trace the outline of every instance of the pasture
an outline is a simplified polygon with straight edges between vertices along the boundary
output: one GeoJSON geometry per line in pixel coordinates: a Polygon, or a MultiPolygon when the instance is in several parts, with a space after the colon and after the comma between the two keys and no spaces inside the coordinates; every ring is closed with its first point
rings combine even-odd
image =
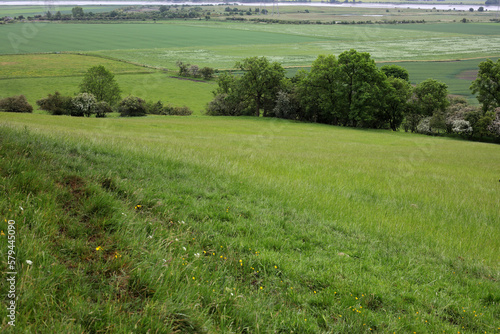
{"type": "Polygon", "coordinates": [[[147,101],[156,101],[160,100],[164,103],[176,106],[188,106],[198,115],[212,97],[211,91],[215,88],[214,82],[193,81],[176,78],[173,74],[123,62],[96,57],[71,54],[37,54],[35,55],[8,55],[0,56],[0,91],[1,96],[9,96],[23,94],[27,97],[29,103],[36,107],[36,101],[57,91],[64,95],[72,96],[77,93],[84,74],[91,66],[102,65],[114,73],[117,81],[122,90],[122,96],[132,95],[139,96],[147,101]],[[197,98],[193,99],[194,94],[197,98]]]}
{"type": "Polygon", "coordinates": [[[1,95],[26,94],[31,103],[44,96],[57,90],[71,94],[75,92],[80,76],[91,66],[101,63],[118,75],[126,95],[140,91],[146,99],[162,100],[166,98],[177,105],[187,104],[198,114],[211,98],[212,85],[195,82],[175,80],[159,74],[164,70],[175,71],[177,60],[201,66],[209,66],[223,70],[232,68],[237,61],[249,56],[266,56],[272,61],[277,61],[289,68],[307,68],[319,54],[338,54],[351,48],[369,52],[377,62],[396,62],[409,69],[413,84],[431,77],[449,84],[450,93],[463,95],[475,102],[468,89],[478,64],[487,57],[495,58],[500,52],[500,34],[496,23],[449,23],[390,25],[296,25],[192,21],[176,21],[161,23],[84,24],[30,23],[1,26],[5,33],[0,36],[0,50],[1,58],[0,77],[1,95]],[[58,54],[33,56],[21,55],[16,59],[15,53],[41,53],[59,52],[84,54],[97,57],[58,54]],[[140,89],[149,82],[153,82],[152,89],[140,89]],[[467,71],[465,79],[459,74],[467,71]],[[163,69],[156,75],[154,69],[163,69]],[[134,86],[140,82],[139,90],[134,86]],[[197,95],[195,100],[189,95],[197,95]],[[181,91],[175,94],[176,87],[181,91]]]}
{"type": "MultiPolygon", "coordinates": [[[[5,230],[4,218],[18,221],[18,234],[31,236],[19,239],[19,261],[33,260],[33,267],[23,265],[18,325],[26,330],[71,332],[86,331],[131,331],[135,327],[191,333],[295,331],[300,333],[357,332],[495,332],[499,310],[498,299],[499,199],[498,176],[500,163],[497,145],[382,131],[359,130],[270,119],[209,117],[150,117],[138,119],[94,119],[0,113],[2,158],[0,171],[9,197],[2,197],[0,229],[5,230]],[[50,299],[43,314],[30,312],[28,306],[43,303],[43,295],[50,299]],[[43,277],[44,285],[34,284],[43,277]]],[[[2,308],[0,315],[4,321],[6,310],[2,308]]]]}

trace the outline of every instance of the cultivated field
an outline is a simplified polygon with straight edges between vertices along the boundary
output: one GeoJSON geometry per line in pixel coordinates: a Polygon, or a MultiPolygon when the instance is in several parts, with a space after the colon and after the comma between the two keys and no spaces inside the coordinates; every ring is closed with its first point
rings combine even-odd
{"type": "Polygon", "coordinates": [[[0,54],[74,52],[108,58],[83,57],[64,55],[51,55],[37,56],[31,61],[29,56],[21,56],[18,61],[14,55],[0,56],[2,65],[0,69],[2,95],[25,94],[31,103],[56,90],[69,94],[74,93],[84,71],[99,62],[117,74],[126,94],[137,92],[135,85],[139,82],[141,87],[153,82],[151,89],[140,89],[143,98],[171,101],[177,105],[187,104],[198,114],[211,98],[212,85],[185,81],[181,82],[163,78],[160,74],[146,74],[152,70],[112,60],[119,60],[156,69],[176,70],[175,63],[179,60],[200,66],[208,66],[220,69],[231,69],[237,61],[249,56],[265,56],[290,68],[292,73],[298,68],[307,68],[319,54],[338,54],[350,48],[368,52],[378,62],[405,61],[398,64],[409,68],[412,84],[431,77],[448,83],[451,93],[464,95],[474,102],[468,90],[478,64],[487,57],[495,59],[500,53],[500,34],[496,23],[470,23],[386,25],[281,25],[218,22],[176,21],[167,23],[103,24],[81,24],[31,23],[2,26],[4,32],[0,37],[0,54]],[[407,61],[438,60],[440,62],[407,62],[407,61]],[[171,89],[177,85],[182,92],[178,94],[171,89]],[[64,68],[57,68],[62,56],[64,68]],[[196,99],[189,98],[190,93],[197,95],[196,99]],[[126,73],[137,73],[131,77],[126,73]]]}

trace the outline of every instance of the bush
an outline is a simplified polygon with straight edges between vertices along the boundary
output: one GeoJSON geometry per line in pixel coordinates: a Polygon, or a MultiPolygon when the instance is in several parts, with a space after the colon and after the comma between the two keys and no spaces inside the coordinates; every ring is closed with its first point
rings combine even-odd
{"type": "Polygon", "coordinates": [[[27,101],[26,97],[24,95],[21,95],[17,96],[9,97],[2,99],[0,99],[0,110],[6,111],[7,112],[30,113],[32,113],[33,109],[33,108],[27,101]]]}
{"type": "Polygon", "coordinates": [[[39,107],[40,110],[44,110],[48,112],[52,115],[70,115],[72,108],[72,101],[71,103],[72,98],[69,96],[62,96],[57,90],[54,95],[50,94],[45,98],[36,101],[36,103],[39,107]]]}
{"type": "Polygon", "coordinates": [[[275,106],[273,110],[275,117],[279,118],[290,119],[297,119],[300,107],[299,103],[293,95],[283,91],[277,93],[277,98],[275,106]]]}
{"type": "Polygon", "coordinates": [[[186,106],[181,107],[168,105],[164,109],[163,114],[166,115],[189,116],[194,112],[191,110],[186,106]]]}
{"type": "Polygon", "coordinates": [[[500,108],[498,108],[495,110],[496,114],[495,117],[488,127],[487,129],[491,134],[497,138],[500,138],[500,108]]]}
{"type": "Polygon", "coordinates": [[[416,130],[417,130],[418,133],[430,135],[434,133],[433,132],[430,125],[431,117],[425,117],[427,118],[423,118],[419,123],[416,130]]]}
{"type": "Polygon", "coordinates": [[[157,115],[164,114],[164,107],[162,102],[160,101],[155,102],[147,102],[146,105],[146,113],[149,114],[153,114],[157,115]]]}
{"type": "Polygon", "coordinates": [[[200,71],[198,66],[196,65],[192,65],[191,67],[190,65],[189,71],[190,75],[195,78],[200,76],[200,71]]]}
{"type": "Polygon", "coordinates": [[[203,68],[199,70],[200,75],[206,80],[212,79],[215,72],[216,71],[212,68],[208,67],[203,67],[203,68]]]}
{"type": "Polygon", "coordinates": [[[146,116],[146,104],[144,100],[140,98],[132,96],[129,96],[120,101],[118,109],[120,113],[120,116],[124,117],[127,116],[131,117],[140,116],[146,116]]]}
{"type": "Polygon", "coordinates": [[[106,117],[106,114],[109,113],[113,112],[113,111],[110,105],[105,101],[99,101],[95,106],[95,113],[97,118],[102,118],[106,117]]]}
{"type": "Polygon", "coordinates": [[[471,136],[473,132],[473,128],[471,127],[469,122],[462,119],[457,120],[453,121],[452,126],[452,131],[462,136],[471,136]]]}
{"type": "MultiPolygon", "coordinates": [[[[470,113],[478,113],[478,108],[468,104],[466,99],[461,97],[450,97],[450,104],[446,111],[446,118],[445,122],[446,126],[446,132],[449,133],[455,132],[453,130],[453,123],[458,120],[466,120],[467,115],[470,113]]],[[[469,120],[469,125],[473,126],[472,124],[469,120]]]]}
{"type": "Polygon", "coordinates": [[[95,109],[96,107],[97,101],[94,95],[89,93],[80,93],[71,100],[73,108],[71,111],[71,116],[77,116],[79,117],[84,116],[89,117],[95,113],[95,109]]]}
{"type": "Polygon", "coordinates": [[[244,108],[241,100],[237,99],[233,95],[229,95],[225,93],[215,95],[215,99],[208,103],[206,110],[206,115],[215,116],[237,116],[242,114],[244,108]]]}

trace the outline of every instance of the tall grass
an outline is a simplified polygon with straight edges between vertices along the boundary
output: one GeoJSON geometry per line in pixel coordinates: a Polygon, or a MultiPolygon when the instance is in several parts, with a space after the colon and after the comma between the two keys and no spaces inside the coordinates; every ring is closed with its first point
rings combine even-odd
{"type": "MultiPolygon", "coordinates": [[[[263,119],[149,117],[140,119],[81,119],[35,115],[1,115],[2,127],[0,134],[2,191],[0,216],[19,222],[18,246],[19,288],[18,330],[42,332],[155,332],[298,332],[302,333],[359,332],[429,332],[444,331],[493,332],[498,313],[498,229],[497,146],[380,131],[365,131],[263,119]]],[[[2,327],[7,330],[5,308],[1,310],[2,327]]],[[[5,239],[1,239],[0,248],[5,249],[5,239]]]]}

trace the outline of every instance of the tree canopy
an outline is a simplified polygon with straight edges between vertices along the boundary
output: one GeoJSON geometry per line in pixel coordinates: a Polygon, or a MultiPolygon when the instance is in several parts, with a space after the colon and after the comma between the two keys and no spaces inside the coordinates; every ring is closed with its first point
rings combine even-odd
{"type": "Polygon", "coordinates": [[[495,64],[492,60],[488,59],[487,60],[479,64],[479,70],[477,78],[473,82],[470,88],[473,94],[477,94],[477,99],[482,105],[484,112],[500,107],[500,58],[495,64]]]}
{"type": "Polygon", "coordinates": [[[390,77],[398,78],[402,79],[406,81],[409,81],[409,74],[408,70],[400,66],[396,65],[385,65],[380,68],[383,73],[389,78],[390,77]]]}
{"type": "Polygon", "coordinates": [[[278,62],[270,63],[266,57],[251,57],[245,59],[241,62],[236,63],[236,67],[245,72],[243,76],[239,79],[242,90],[245,94],[247,99],[253,103],[254,112],[257,117],[260,116],[260,110],[264,108],[264,116],[267,116],[268,112],[274,108],[274,102],[276,94],[278,93],[281,81],[285,78],[285,70],[278,62]]]}
{"type": "Polygon", "coordinates": [[[448,98],[447,100],[448,93],[446,84],[433,79],[426,79],[417,85],[414,90],[416,99],[415,104],[417,109],[417,113],[426,116],[431,116],[437,111],[444,112],[449,103],[448,98]]]}
{"type": "Polygon", "coordinates": [[[81,84],[80,85],[80,93],[89,93],[93,94],[98,101],[105,101],[112,105],[113,105],[120,100],[120,95],[121,91],[113,75],[110,71],[106,70],[104,66],[100,65],[89,68],[85,75],[81,84]]]}

